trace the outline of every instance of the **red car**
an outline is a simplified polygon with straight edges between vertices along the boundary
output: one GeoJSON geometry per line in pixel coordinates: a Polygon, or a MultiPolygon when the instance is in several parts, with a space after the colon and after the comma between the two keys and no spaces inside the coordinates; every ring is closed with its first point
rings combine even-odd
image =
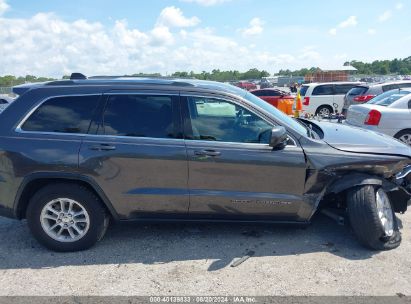
{"type": "Polygon", "coordinates": [[[256,84],[255,84],[251,82],[245,81],[241,81],[236,84],[236,86],[237,86],[248,91],[257,89],[257,88],[256,84]]]}
{"type": "Polygon", "coordinates": [[[294,101],[294,97],[283,91],[277,89],[265,88],[267,89],[263,89],[253,90],[249,92],[257,96],[270,104],[274,106],[288,115],[292,115],[293,113],[292,108],[294,101]]]}

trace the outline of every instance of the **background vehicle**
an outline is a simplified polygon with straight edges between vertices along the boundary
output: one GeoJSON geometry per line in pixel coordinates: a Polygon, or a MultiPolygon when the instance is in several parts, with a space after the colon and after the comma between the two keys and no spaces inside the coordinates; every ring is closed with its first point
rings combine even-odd
{"type": "Polygon", "coordinates": [[[271,88],[274,86],[268,79],[264,78],[262,78],[259,84],[260,85],[260,89],[271,88]]]}
{"type": "Polygon", "coordinates": [[[288,115],[292,115],[293,113],[292,107],[294,102],[294,97],[283,91],[275,89],[259,89],[255,90],[252,90],[249,92],[269,103],[288,115]]]}
{"type": "Polygon", "coordinates": [[[240,88],[244,89],[248,91],[252,90],[257,89],[257,85],[252,82],[246,81],[240,81],[235,85],[238,86],[240,88]]]}
{"type": "Polygon", "coordinates": [[[301,96],[303,103],[303,112],[314,115],[327,116],[334,112],[334,108],[333,104],[337,104],[339,112],[342,108],[344,103],[344,97],[347,92],[355,86],[358,85],[358,82],[337,82],[333,83],[317,83],[305,84],[301,86],[300,91],[301,96]]]}
{"type": "Polygon", "coordinates": [[[411,81],[397,81],[393,82],[387,82],[376,84],[361,84],[354,87],[350,90],[347,93],[344,97],[343,113],[346,112],[350,105],[354,105],[363,103],[367,102],[376,96],[384,92],[391,90],[400,88],[411,87],[411,81]]]}
{"type": "Polygon", "coordinates": [[[13,100],[12,98],[6,95],[0,95],[0,113],[4,111],[4,110],[13,100]]]}
{"type": "Polygon", "coordinates": [[[360,105],[353,105],[348,108],[346,123],[350,125],[357,126],[380,132],[399,139],[405,143],[411,146],[411,86],[410,88],[396,89],[388,91],[375,97],[368,102],[360,105]]]}
{"type": "Polygon", "coordinates": [[[89,79],[76,73],[68,80],[18,86],[12,90],[19,96],[2,114],[0,123],[0,215],[18,219],[25,218],[34,237],[48,248],[60,251],[83,250],[95,244],[104,234],[110,220],[212,221],[289,223],[307,225],[315,213],[324,210],[347,216],[357,238],[367,247],[379,250],[391,249],[400,245],[401,236],[394,212],[406,212],[411,190],[411,148],[385,135],[342,125],[293,119],[254,95],[234,86],[209,81],[170,79],[99,78],[89,79]]]}

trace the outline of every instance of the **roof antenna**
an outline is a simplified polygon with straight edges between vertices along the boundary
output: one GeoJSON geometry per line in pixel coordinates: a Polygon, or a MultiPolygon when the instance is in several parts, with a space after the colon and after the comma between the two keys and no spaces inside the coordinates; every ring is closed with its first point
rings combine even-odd
{"type": "Polygon", "coordinates": [[[88,78],[83,74],[81,73],[72,73],[70,77],[70,80],[83,80],[88,78]]]}

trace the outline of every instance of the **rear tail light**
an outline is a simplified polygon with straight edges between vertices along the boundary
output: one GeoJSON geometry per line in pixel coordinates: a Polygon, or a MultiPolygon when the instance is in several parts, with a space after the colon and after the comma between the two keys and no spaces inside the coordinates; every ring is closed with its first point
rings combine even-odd
{"type": "Polygon", "coordinates": [[[310,101],[310,97],[304,97],[303,105],[308,106],[310,101]]]}
{"type": "Polygon", "coordinates": [[[376,126],[379,124],[381,117],[381,113],[377,110],[372,109],[368,114],[364,122],[365,125],[372,125],[376,126]]]}
{"type": "Polygon", "coordinates": [[[354,101],[359,102],[366,102],[370,100],[374,97],[376,96],[374,95],[359,95],[361,96],[356,96],[354,99],[354,101]]]}

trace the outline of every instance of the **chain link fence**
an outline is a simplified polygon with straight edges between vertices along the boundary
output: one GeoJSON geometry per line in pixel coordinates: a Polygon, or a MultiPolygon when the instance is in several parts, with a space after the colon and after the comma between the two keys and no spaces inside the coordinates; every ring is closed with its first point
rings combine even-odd
{"type": "Polygon", "coordinates": [[[12,87],[0,87],[0,95],[12,95],[12,87]]]}

